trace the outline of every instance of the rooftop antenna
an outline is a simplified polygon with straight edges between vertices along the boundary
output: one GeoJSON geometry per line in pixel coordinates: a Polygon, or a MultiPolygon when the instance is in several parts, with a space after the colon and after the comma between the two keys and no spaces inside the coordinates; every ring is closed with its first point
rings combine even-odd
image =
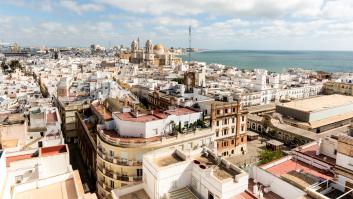
{"type": "Polygon", "coordinates": [[[188,54],[188,58],[189,64],[190,66],[191,58],[191,24],[188,29],[189,35],[189,43],[188,54]]]}

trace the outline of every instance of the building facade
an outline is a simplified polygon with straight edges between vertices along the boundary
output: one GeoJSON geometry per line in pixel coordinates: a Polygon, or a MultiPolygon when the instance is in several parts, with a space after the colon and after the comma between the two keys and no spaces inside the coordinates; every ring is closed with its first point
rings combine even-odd
{"type": "Polygon", "coordinates": [[[237,155],[246,153],[247,133],[247,111],[241,110],[240,104],[236,102],[226,103],[228,102],[213,102],[211,106],[211,119],[210,121],[212,129],[214,133],[217,146],[217,151],[218,155],[226,156],[237,155]]]}

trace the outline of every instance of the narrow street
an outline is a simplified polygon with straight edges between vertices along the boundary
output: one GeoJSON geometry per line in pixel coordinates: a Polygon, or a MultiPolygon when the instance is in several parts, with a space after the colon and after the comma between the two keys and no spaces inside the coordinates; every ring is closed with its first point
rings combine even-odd
{"type": "Polygon", "coordinates": [[[93,192],[95,191],[94,186],[95,188],[94,182],[90,178],[85,165],[84,164],[78,145],[74,143],[69,143],[68,146],[69,146],[70,156],[70,162],[72,166],[73,170],[78,170],[80,175],[83,186],[85,192],[93,192]]]}

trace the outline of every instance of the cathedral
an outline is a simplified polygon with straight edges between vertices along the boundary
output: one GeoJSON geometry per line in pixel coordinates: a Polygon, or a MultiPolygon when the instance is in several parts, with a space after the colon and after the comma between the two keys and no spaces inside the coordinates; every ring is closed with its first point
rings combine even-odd
{"type": "Polygon", "coordinates": [[[178,57],[176,57],[176,54],[171,52],[160,44],[158,44],[154,46],[153,45],[151,40],[147,40],[144,48],[140,48],[139,39],[136,41],[137,40],[132,41],[131,45],[131,49],[130,62],[133,63],[140,64],[144,64],[152,66],[176,65],[180,64],[182,60],[178,57]]]}

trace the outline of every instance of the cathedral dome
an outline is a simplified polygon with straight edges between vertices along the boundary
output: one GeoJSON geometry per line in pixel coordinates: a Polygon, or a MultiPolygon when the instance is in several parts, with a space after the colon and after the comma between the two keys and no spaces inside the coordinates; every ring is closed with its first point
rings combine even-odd
{"type": "Polygon", "coordinates": [[[164,53],[164,49],[163,45],[159,44],[156,44],[153,49],[154,51],[154,53],[160,54],[164,53]]]}

